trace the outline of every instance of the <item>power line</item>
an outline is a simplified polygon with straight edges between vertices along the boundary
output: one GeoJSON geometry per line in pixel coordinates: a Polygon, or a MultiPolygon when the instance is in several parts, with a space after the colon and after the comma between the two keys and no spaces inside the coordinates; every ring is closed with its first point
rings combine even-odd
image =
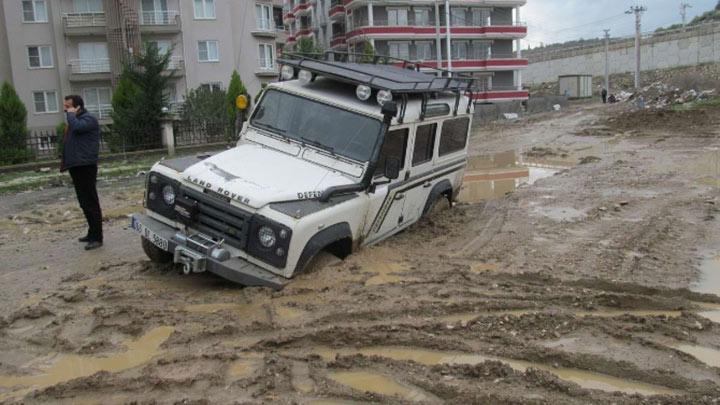
{"type": "Polygon", "coordinates": [[[641,26],[642,14],[648,9],[643,6],[636,6],[630,8],[625,14],[635,14],[635,44],[636,58],[635,81],[635,89],[639,89],[641,80],[640,76],[641,64],[641,26]]]}
{"type": "Polygon", "coordinates": [[[680,12],[682,19],[682,25],[685,26],[686,24],[687,9],[692,7],[693,6],[688,3],[684,2],[681,2],[680,7],[680,12]]]}

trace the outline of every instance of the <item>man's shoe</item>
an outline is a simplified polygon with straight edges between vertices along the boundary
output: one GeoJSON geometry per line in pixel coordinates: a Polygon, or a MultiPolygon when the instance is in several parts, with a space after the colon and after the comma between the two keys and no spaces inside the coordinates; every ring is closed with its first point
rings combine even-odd
{"type": "Polygon", "coordinates": [[[85,246],[85,250],[92,250],[97,249],[103,246],[103,243],[98,241],[91,241],[85,246]]]}
{"type": "Polygon", "coordinates": [[[90,242],[92,240],[87,236],[85,236],[80,238],[79,237],[78,241],[84,243],[90,242]]]}

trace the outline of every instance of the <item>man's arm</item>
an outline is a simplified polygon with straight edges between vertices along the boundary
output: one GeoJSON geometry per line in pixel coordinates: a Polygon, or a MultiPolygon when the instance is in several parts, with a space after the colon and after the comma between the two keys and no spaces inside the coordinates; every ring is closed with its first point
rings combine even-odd
{"type": "Polygon", "coordinates": [[[68,123],[73,130],[77,133],[85,133],[95,131],[99,128],[99,124],[93,117],[88,114],[85,114],[78,118],[75,113],[69,112],[67,114],[67,119],[68,123]]]}

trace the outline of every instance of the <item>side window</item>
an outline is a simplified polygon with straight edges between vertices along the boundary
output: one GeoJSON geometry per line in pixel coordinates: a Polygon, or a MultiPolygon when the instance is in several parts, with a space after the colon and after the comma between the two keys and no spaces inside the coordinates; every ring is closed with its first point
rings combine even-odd
{"type": "Polygon", "coordinates": [[[437,125],[436,123],[417,127],[415,141],[413,156],[413,167],[432,160],[434,148],[437,125]]]}
{"type": "Polygon", "coordinates": [[[465,148],[468,136],[469,117],[465,117],[451,120],[448,120],[443,123],[439,148],[439,156],[443,156],[455,152],[462,150],[465,148]]]}
{"type": "Polygon", "coordinates": [[[409,135],[409,129],[405,128],[388,132],[385,138],[375,173],[375,177],[381,177],[385,171],[385,164],[388,157],[392,157],[397,158],[400,162],[401,171],[404,167],[409,135]]]}

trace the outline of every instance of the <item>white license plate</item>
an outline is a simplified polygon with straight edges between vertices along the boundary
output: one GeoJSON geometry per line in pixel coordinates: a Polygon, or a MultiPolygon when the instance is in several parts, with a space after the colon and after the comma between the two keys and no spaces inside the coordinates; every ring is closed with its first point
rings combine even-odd
{"type": "Polygon", "coordinates": [[[131,225],[134,231],[152,243],[159,248],[168,251],[169,249],[169,245],[168,240],[162,237],[151,230],[138,221],[133,216],[131,225]]]}

